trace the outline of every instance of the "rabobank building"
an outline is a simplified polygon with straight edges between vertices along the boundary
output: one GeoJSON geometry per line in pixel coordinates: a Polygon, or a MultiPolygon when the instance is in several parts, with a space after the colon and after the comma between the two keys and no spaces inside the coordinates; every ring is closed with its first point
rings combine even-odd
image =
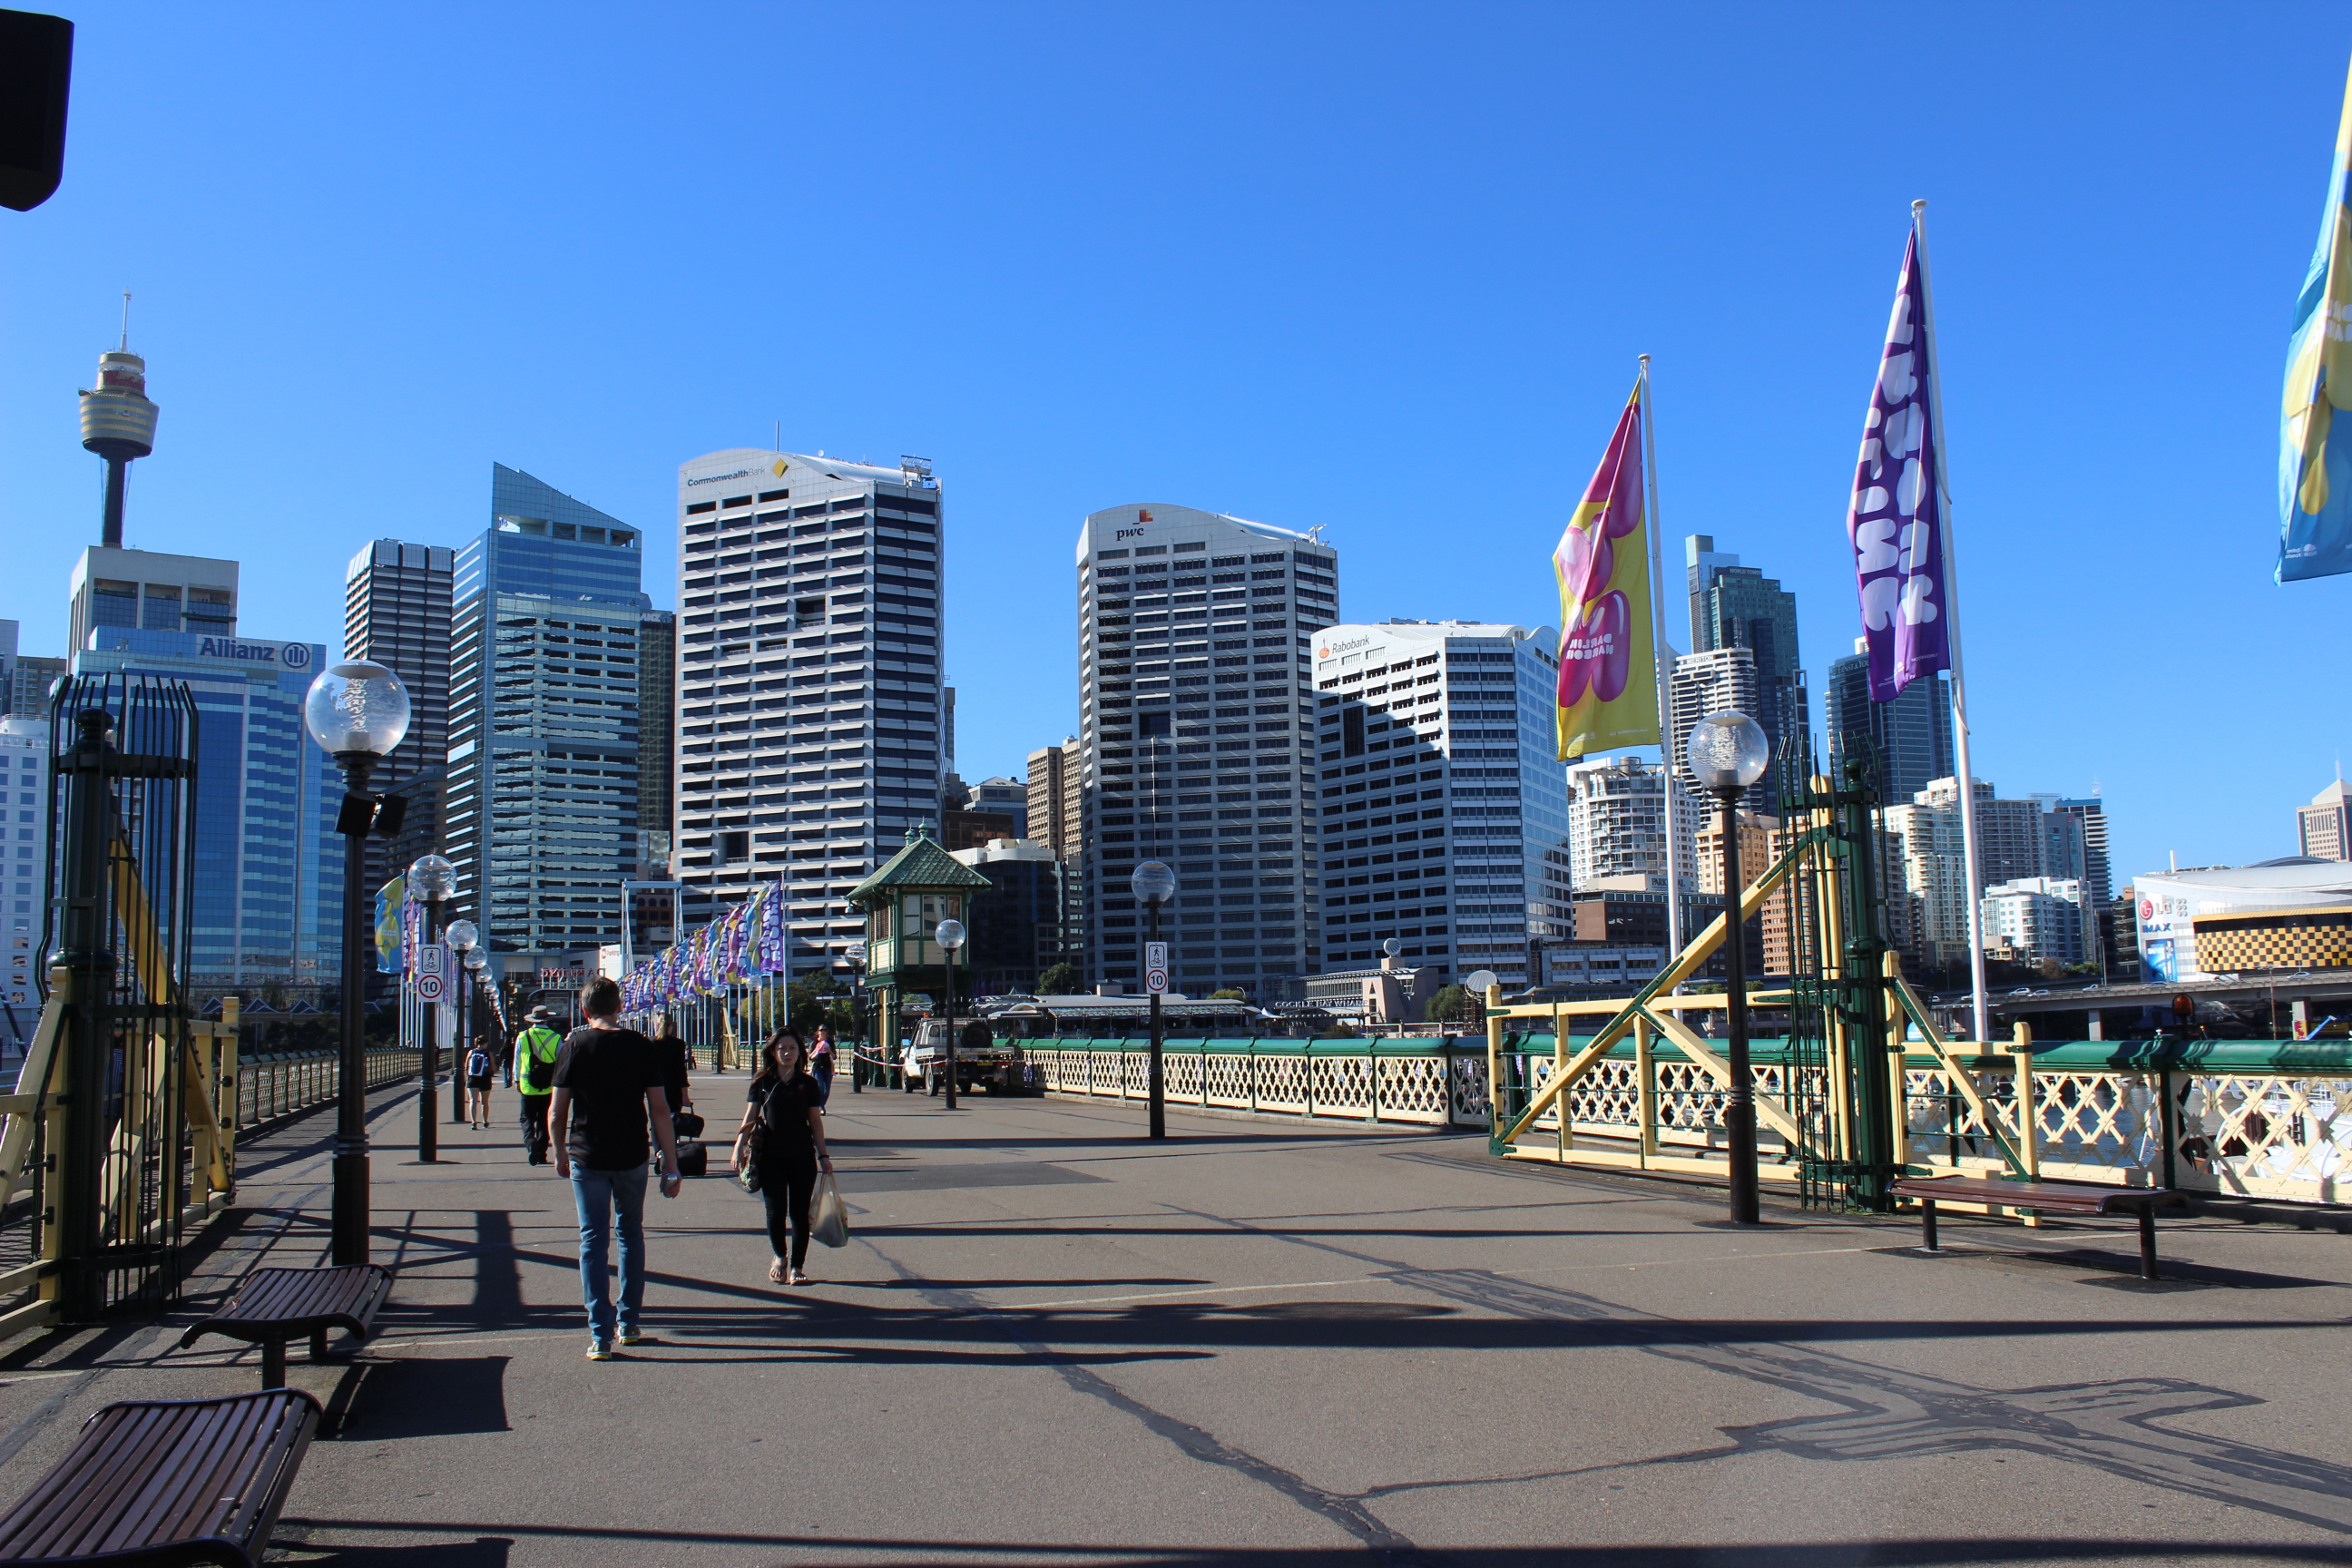
{"type": "Polygon", "coordinates": [[[71,659],[72,674],[187,682],[199,715],[193,852],[196,896],[188,986],[199,1003],[223,992],[283,988],[289,1001],[312,1000],[339,982],[342,847],[332,827],[341,786],[330,758],[309,740],[303,721],[304,695],[327,658],[325,646],[307,641],[95,625],[71,659]]]}

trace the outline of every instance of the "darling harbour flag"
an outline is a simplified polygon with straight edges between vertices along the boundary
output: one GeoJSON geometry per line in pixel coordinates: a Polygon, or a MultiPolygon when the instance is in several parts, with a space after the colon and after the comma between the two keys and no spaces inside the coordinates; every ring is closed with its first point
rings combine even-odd
{"type": "Polygon", "coordinates": [[[1929,357],[1933,350],[1926,309],[1927,288],[1916,221],[1906,251],[1860,452],[1848,522],[1867,652],[1869,698],[1888,702],[1914,679],[1950,668],[1942,501],[1929,357]]]}
{"type": "Polygon", "coordinates": [[[1660,744],[1661,735],[1652,648],[1647,540],[1644,532],[1642,424],[1644,410],[1642,386],[1638,382],[1595,475],[1555,549],[1554,563],[1562,607],[1557,709],[1558,757],[1564,760],[1623,744],[1660,744]]]}
{"type": "Polygon", "coordinates": [[[2280,583],[2352,572],[2352,431],[2332,432],[2335,412],[2352,408],[2352,206],[2347,206],[2347,166],[2352,166],[2352,82],[2347,84],[2317,244],[2294,311],[2283,404],[2279,478],[2282,528],[2276,578],[2280,583]]]}

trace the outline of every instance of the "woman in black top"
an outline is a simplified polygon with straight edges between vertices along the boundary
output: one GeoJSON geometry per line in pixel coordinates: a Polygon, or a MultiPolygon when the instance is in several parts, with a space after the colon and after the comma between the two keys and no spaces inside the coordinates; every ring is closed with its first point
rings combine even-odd
{"type": "Polygon", "coordinates": [[[810,1237],[810,1210],[820,1166],[829,1171],[818,1087],[806,1070],[803,1041],[786,1026],[778,1028],[763,1048],[761,1068],[749,1088],[747,1107],[730,1159],[738,1170],[755,1137],[772,1258],[769,1277],[773,1283],[797,1285],[811,1283],[802,1270],[810,1237]]]}
{"type": "Polygon", "coordinates": [[[674,1017],[667,1013],[663,1016],[656,1043],[656,1055],[663,1067],[667,1094],[673,1115],[685,1109],[689,1100],[690,1050],[674,1017]]]}

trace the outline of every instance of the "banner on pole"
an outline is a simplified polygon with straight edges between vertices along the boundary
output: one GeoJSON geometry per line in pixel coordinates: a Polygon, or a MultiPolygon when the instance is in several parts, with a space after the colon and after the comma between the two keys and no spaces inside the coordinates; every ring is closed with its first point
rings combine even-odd
{"type": "Polygon", "coordinates": [[[1868,661],[1868,692],[1873,702],[1889,702],[1913,680],[1950,668],[1944,528],[1932,381],[1924,276],[1916,220],[1906,248],[1879,371],[1871,398],[1850,506],[1848,527],[1868,661]]]}
{"type": "Polygon", "coordinates": [[[2294,307],[2283,402],[2279,480],[2282,532],[2275,579],[2282,583],[2352,572],[2352,427],[2337,441],[2332,429],[2334,413],[2352,407],[2352,205],[2347,205],[2347,168],[2352,168],[2352,81],[2347,81],[2317,244],[2294,307]]]}
{"type": "Polygon", "coordinates": [[[1554,563],[1561,605],[1559,683],[1556,697],[1558,755],[1563,761],[1622,744],[1660,744],[1661,734],[1653,654],[1651,594],[1643,504],[1642,427],[1644,391],[1637,381],[1600,466],[1555,549],[1554,563]]]}

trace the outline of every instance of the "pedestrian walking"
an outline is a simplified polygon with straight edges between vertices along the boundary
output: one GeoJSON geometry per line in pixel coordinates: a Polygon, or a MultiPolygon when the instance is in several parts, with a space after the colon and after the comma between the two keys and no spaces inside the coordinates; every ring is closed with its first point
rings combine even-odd
{"type": "Polygon", "coordinates": [[[809,1071],[818,1087],[817,1103],[821,1108],[828,1103],[837,1064],[835,1046],[828,1026],[818,1025],[809,1047],[809,1071]]]}
{"type": "Polygon", "coordinates": [[[810,1237],[810,1210],[820,1169],[831,1171],[816,1082],[807,1069],[802,1039],[787,1026],[776,1029],[763,1048],[760,1068],[749,1088],[746,1110],[731,1153],[731,1168],[740,1170],[747,1156],[757,1153],[772,1255],[770,1281],[797,1286],[812,1283],[803,1270],[810,1237]]]}
{"type": "Polygon", "coordinates": [[[664,1014],[656,1041],[656,1049],[664,1068],[664,1080],[673,1115],[685,1109],[689,1101],[691,1060],[690,1049],[673,1016],[664,1014]]]}
{"type": "Polygon", "coordinates": [[[489,1097],[495,1068],[488,1036],[477,1035],[467,1058],[465,1068],[469,1127],[486,1130],[489,1124],[489,1097]]]}
{"type": "Polygon", "coordinates": [[[579,1264],[583,1299],[591,1331],[588,1359],[609,1360],[615,1346],[642,1343],[641,1313],[646,1283],[643,1214],[651,1147],[659,1148],[662,1195],[675,1198],[681,1184],[661,1060],[652,1041],[620,1024],[621,994],[616,982],[601,976],[583,988],[581,1003],[588,1022],[563,1040],[552,1074],[551,1127],[557,1175],[571,1181],[580,1229],[579,1264]],[[617,1227],[621,1289],[617,1310],[609,1292],[609,1247],[617,1227]]]}
{"type": "Polygon", "coordinates": [[[526,1027],[518,1035],[513,1056],[513,1075],[521,1102],[521,1125],[530,1164],[537,1165],[547,1162],[550,1143],[550,1105],[554,1088],[553,1075],[562,1040],[552,1026],[557,1016],[552,1009],[543,1005],[532,1008],[526,1027]]]}

